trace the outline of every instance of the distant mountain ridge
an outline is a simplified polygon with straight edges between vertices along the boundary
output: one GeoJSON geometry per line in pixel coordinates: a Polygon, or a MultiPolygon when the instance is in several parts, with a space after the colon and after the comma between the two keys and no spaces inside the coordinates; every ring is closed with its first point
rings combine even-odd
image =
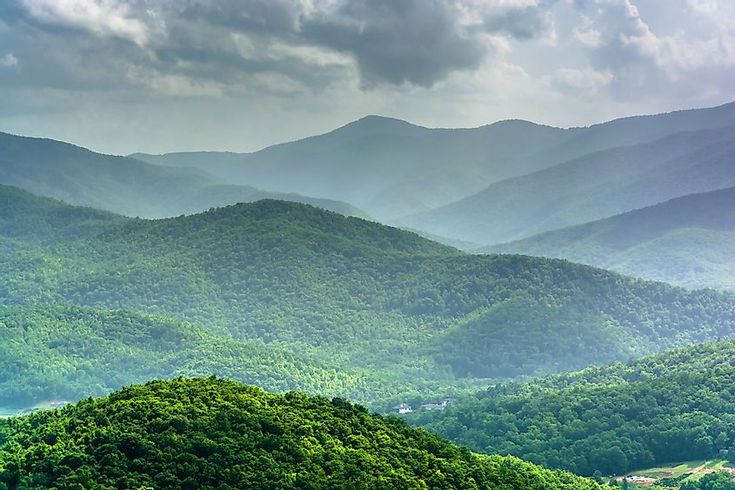
{"type": "MultiPolygon", "coordinates": [[[[389,221],[439,207],[481,191],[493,183],[539,171],[587,154],[622,146],[651,142],[677,132],[715,129],[735,124],[735,102],[712,108],[688,110],[650,116],[629,117],[587,127],[561,129],[519,120],[508,120],[472,129],[429,129],[391,118],[369,116],[324,134],[269,147],[253,153],[191,152],[159,155],[133,154],[136,158],[161,165],[195,167],[237,183],[244,183],[268,190],[295,192],[351,202],[378,219],[389,221]]],[[[446,236],[451,239],[469,239],[461,236],[446,236]]],[[[426,229],[430,233],[445,235],[436,230],[426,229]]]]}
{"type": "Polygon", "coordinates": [[[168,168],[150,164],[130,158],[96,153],[81,147],[49,139],[33,138],[0,133],[0,184],[16,186],[40,195],[51,197],[76,205],[89,206],[131,216],[139,216],[153,218],[166,217],[203,211],[210,208],[240,202],[250,202],[266,198],[301,201],[349,215],[366,216],[363,212],[348,204],[327,199],[311,198],[294,194],[266,192],[250,186],[225,184],[201,170],[190,168],[168,168]]]}
{"type": "Polygon", "coordinates": [[[446,206],[398,220],[400,225],[451,238],[490,245],[520,239],[539,233],[607,217],[689,194],[710,191],[735,185],[735,125],[723,128],[676,133],[652,142],[614,148],[582,156],[540,171],[493,184],[481,192],[446,206]]]}
{"type": "Polygon", "coordinates": [[[735,289],[735,187],[681,197],[659,204],[601,220],[545,233],[514,242],[481,249],[484,253],[520,253],[529,255],[562,258],[649,279],[660,280],[684,286],[735,289]]]}

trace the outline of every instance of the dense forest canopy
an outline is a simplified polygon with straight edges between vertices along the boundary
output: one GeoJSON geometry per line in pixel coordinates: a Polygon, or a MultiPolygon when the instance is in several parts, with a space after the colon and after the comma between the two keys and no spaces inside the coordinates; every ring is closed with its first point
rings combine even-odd
{"type": "MultiPolygon", "coordinates": [[[[0,306],[40,307],[46,303],[69,304],[92,308],[138,311],[186,322],[225,342],[259,343],[290,356],[349,373],[369,372],[360,400],[386,407],[402,398],[452,395],[450,387],[485,386],[494,380],[542,374],[620,360],[671,347],[730,336],[735,328],[735,296],[711,291],[688,291],[557,260],[516,256],[472,256],[432,242],[412,233],[300,204],[269,200],[217,209],[197,215],[158,220],[97,216],[94,211],[68,207],[5,187],[0,189],[15,204],[5,211],[5,223],[25,223],[33,226],[6,225],[0,229],[0,306]]],[[[320,374],[314,380],[284,384],[286,388],[312,389],[324,385],[320,374]]],[[[54,344],[39,342],[18,352],[35,355],[54,344]]],[[[210,373],[162,371],[157,376],[210,373]]],[[[62,315],[58,330],[72,330],[62,315]]],[[[215,373],[232,359],[209,366],[215,373]]],[[[87,360],[97,354],[84,350],[87,360]]],[[[109,385],[99,380],[89,386],[109,385]]],[[[120,381],[137,383],[138,377],[120,381]]],[[[242,381],[257,382],[246,375],[242,381]]],[[[99,393],[94,389],[79,395],[99,393]]]]}
{"type": "Polygon", "coordinates": [[[579,474],[592,475],[596,470],[606,474],[623,474],[630,470],[651,467],[657,464],[714,457],[720,450],[735,446],[735,341],[714,342],[646,357],[635,361],[551,376],[525,383],[512,383],[493,386],[440,412],[425,412],[413,415],[411,421],[478,451],[516,455],[543,465],[566,469],[579,474]]]}
{"type": "Polygon", "coordinates": [[[0,488],[188,488],[219,489],[242,488],[262,489],[283,488],[322,489],[434,489],[595,490],[599,485],[568,473],[543,469],[512,457],[478,455],[451,444],[423,430],[413,428],[396,418],[383,418],[337,397],[331,400],[294,393],[273,396],[257,388],[213,378],[154,381],[142,386],[131,386],[102,399],[88,399],[62,409],[0,422],[0,488]]]}

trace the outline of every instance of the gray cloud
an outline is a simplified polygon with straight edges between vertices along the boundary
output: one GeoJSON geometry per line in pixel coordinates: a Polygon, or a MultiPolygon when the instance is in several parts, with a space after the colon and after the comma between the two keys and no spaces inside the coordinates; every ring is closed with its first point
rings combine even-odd
{"type": "Polygon", "coordinates": [[[352,54],[357,62],[363,82],[368,85],[384,82],[399,84],[406,82],[428,86],[455,70],[471,69],[478,66],[486,54],[486,48],[471,30],[460,23],[459,14],[448,2],[441,0],[351,0],[341,4],[337,9],[306,19],[303,24],[303,35],[309,40],[321,45],[352,54]]]}
{"type": "MultiPolygon", "coordinates": [[[[58,38],[51,62],[62,59],[69,62],[79,52],[105,66],[109,48],[115,51],[118,69],[129,71],[129,65],[163,74],[209,79],[227,84],[244,82],[249,74],[276,73],[313,90],[329,83],[327,77],[348,75],[343,65],[352,60],[365,88],[382,84],[413,84],[427,87],[457,71],[476,69],[490,52],[484,32],[507,35],[519,39],[529,39],[548,28],[549,18],[545,5],[520,7],[491,5],[453,0],[282,0],[185,0],[158,2],[147,0],[16,0],[0,12],[15,30],[14,35],[36,45],[33,37],[58,38]],[[330,54],[341,53],[345,57],[339,62],[325,63],[289,55],[284,46],[323,52],[321,59],[330,59],[330,54]],[[466,21],[468,13],[480,19],[480,23],[466,21]],[[309,75],[318,69],[321,75],[309,75]],[[71,46],[64,46],[72,38],[71,46]]],[[[50,54],[40,51],[40,58],[51,58],[50,54]]],[[[83,67],[78,63],[73,66],[76,74],[83,67]]]]}
{"type": "Polygon", "coordinates": [[[494,33],[505,33],[517,39],[527,40],[548,33],[553,27],[553,18],[550,11],[555,1],[551,0],[529,5],[521,5],[513,7],[501,7],[489,8],[484,14],[484,27],[486,31],[494,33]]]}

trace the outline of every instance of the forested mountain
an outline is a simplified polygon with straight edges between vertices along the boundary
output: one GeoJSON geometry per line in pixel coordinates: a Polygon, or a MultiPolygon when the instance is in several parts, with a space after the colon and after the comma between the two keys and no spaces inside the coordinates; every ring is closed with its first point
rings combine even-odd
{"type": "Polygon", "coordinates": [[[170,378],[178,376],[207,376],[213,373],[259,386],[274,393],[297,389],[328,396],[341,395],[360,400],[367,387],[383,386],[387,393],[400,393],[401,385],[382,382],[372,373],[335,366],[326,359],[267,345],[255,339],[238,339],[214,334],[199,326],[176,319],[119,310],[104,310],[56,304],[0,307],[0,406],[16,411],[44,400],[75,400],[84,396],[99,396],[132,383],[142,383],[155,378],[170,378]]]}
{"type": "MultiPolygon", "coordinates": [[[[78,238],[59,227],[58,234],[71,238],[40,247],[36,238],[2,238],[0,252],[0,306],[36,307],[46,303],[67,303],[100,309],[124,309],[171,317],[199,326],[215,336],[267,343],[271,348],[323,361],[324,369],[369,370],[360,398],[372,403],[402,397],[446,394],[449,388],[487,382],[483,378],[506,378],[571,369],[637,356],[676,346],[735,334],[735,297],[711,291],[688,291],[657,283],[635,280],[605,271],[560,260],[515,256],[480,256],[464,254],[405,231],[295,203],[264,201],[221,208],[197,215],[158,220],[120,218],[117,225],[102,224],[98,234],[86,233],[78,238]]],[[[45,206],[17,205],[8,220],[44,224],[49,217],[45,206]]],[[[0,198],[39,203],[39,199],[12,189],[0,198]]],[[[85,213],[70,207],[69,217],[81,212],[83,222],[90,222],[85,213]]],[[[320,383],[307,379],[305,389],[320,383]]]]}
{"type": "Polygon", "coordinates": [[[202,171],[191,168],[165,168],[124,157],[100,154],[69,144],[48,139],[30,138],[0,133],[0,183],[19,187],[39,195],[51,197],[74,204],[99,208],[131,216],[162,217],[199,212],[213,207],[242,202],[250,202],[266,198],[271,198],[303,202],[349,215],[366,216],[363,212],[347,204],[327,199],[315,199],[293,194],[265,192],[246,185],[225,184],[202,171]]]}
{"type": "Polygon", "coordinates": [[[563,258],[649,279],[660,280],[689,287],[705,287],[735,289],[735,187],[706,193],[690,195],[602,220],[544,233],[523,240],[481,249],[487,253],[519,253],[538,256],[563,258]]]}
{"type": "MultiPolygon", "coordinates": [[[[342,200],[353,203],[379,219],[389,220],[441,206],[483,190],[488,185],[511,177],[525,175],[586,154],[615,147],[649,142],[677,132],[720,128],[735,125],[735,103],[713,108],[621,119],[584,128],[560,129],[514,119],[472,129],[431,129],[415,126],[400,120],[374,116],[367,117],[326,134],[272,147],[250,154],[211,152],[175,153],[160,155],[133,154],[135,158],[162,165],[195,167],[231,181],[276,191],[284,191],[342,200]]],[[[442,234],[450,238],[464,238],[459,236],[442,234]]],[[[426,230],[441,235],[438,229],[426,230]]]]}
{"type": "Polygon", "coordinates": [[[496,183],[479,193],[438,209],[399,220],[400,225],[447,237],[490,245],[520,239],[539,233],[608,217],[689,194],[710,191],[735,186],[735,138],[735,126],[720,129],[677,133],[649,143],[616,148],[586,155],[538,172],[496,183]]]}
{"type": "Polygon", "coordinates": [[[497,385],[453,405],[442,412],[424,412],[414,415],[411,421],[476,450],[516,455],[537,463],[589,475],[598,470],[605,474],[619,474],[664,463],[714,457],[718,451],[735,445],[735,342],[729,341],[694,346],[648,357],[636,361],[552,376],[526,383],[497,385]]]}
{"type": "Polygon", "coordinates": [[[241,488],[257,489],[292,488],[409,489],[427,488],[436,489],[592,490],[600,487],[591,481],[562,472],[546,470],[511,457],[476,455],[394,418],[383,418],[341,399],[312,398],[298,393],[275,395],[238,383],[211,378],[151,382],[143,386],[132,386],[101,399],[88,399],[63,409],[0,422],[0,487],[7,488],[196,488],[210,489],[241,488]]]}

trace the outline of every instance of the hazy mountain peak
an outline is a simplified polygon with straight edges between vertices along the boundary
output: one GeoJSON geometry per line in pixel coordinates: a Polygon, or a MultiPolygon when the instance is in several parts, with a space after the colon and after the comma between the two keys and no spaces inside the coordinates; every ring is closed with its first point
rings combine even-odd
{"type": "Polygon", "coordinates": [[[366,115],[366,116],[347,124],[331,132],[332,133],[339,132],[343,132],[347,130],[372,131],[393,131],[411,128],[419,130],[427,130],[427,128],[411,123],[401,119],[379,115],[366,115]]]}

